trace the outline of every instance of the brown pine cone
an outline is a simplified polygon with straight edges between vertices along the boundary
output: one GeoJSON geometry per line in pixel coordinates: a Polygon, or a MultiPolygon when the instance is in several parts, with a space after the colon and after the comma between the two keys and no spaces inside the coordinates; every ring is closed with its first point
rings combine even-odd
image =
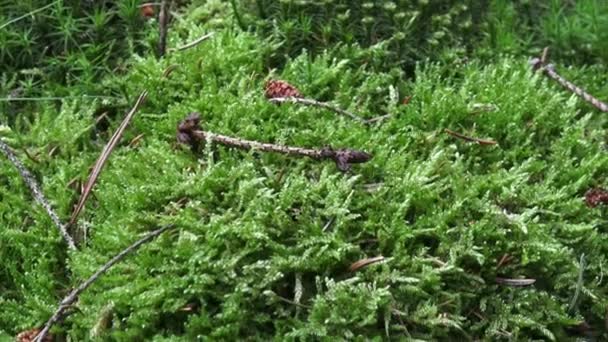
{"type": "Polygon", "coordinates": [[[586,192],[585,197],[586,204],[590,207],[595,207],[599,205],[600,204],[608,204],[608,191],[605,190],[600,188],[596,188],[590,190],[586,192]]]}
{"type": "MultiPolygon", "coordinates": [[[[41,330],[37,328],[32,328],[34,329],[27,330],[20,333],[16,336],[16,341],[19,342],[30,342],[34,341],[34,339],[38,334],[41,330]]],[[[48,333],[43,340],[43,342],[52,342],[53,340],[52,338],[48,333]]]]}
{"type": "Polygon", "coordinates": [[[268,80],[265,85],[265,96],[268,98],[292,97],[296,97],[300,98],[303,97],[301,93],[298,89],[286,82],[281,80],[268,80]]]}

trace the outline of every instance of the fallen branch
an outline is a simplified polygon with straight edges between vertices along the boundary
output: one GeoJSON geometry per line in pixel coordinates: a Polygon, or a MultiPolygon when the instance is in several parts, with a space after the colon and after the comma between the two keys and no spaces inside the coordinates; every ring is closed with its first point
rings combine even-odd
{"type": "Polygon", "coordinates": [[[56,213],[53,209],[41,190],[32,174],[25,167],[6,143],[0,140],[0,149],[17,169],[24,181],[30,189],[31,192],[34,198],[45,210],[57,228],[70,249],[75,250],[76,248],[75,244],[72,238],[68,233],[65,225],[61,221],[56,213]]]}
{"type": "Polygon", "coordinates": [[[455,137],[462,139],[466,141],[473,142],[477,143],[481,145],[496,145],[497,143],[496,141],[487,139],[481,139],[467,136],[448,129],[444,129],[444,132],[455,137]]]}
{"type": "Polygon", "coordinates": [[[95,282],[98,278],[123,259],[130,253],[138,249],[142,245],[150,241],[159,235],[171,228],[173,226],[169,225],[148,233],[145,237],[144,237],[123,250],[101,267],[85,281],[76,288],[71,291],[69,295],[64,298],[60,303],[58,308],[51,317],[45,324],[44,327],[35,338],[34,341],[43,341],[46,336],[53,325],[63,318],[65,310],[73,304],[78,299],[79,295],[95,282]]]}
{"type": "Polygon", "coordinates": [[[579,87],[567,80],[556,72],[554,64],[545,64],[546,56],[546,48],[541,58],[534,58],[530,60],[530,64],[535,71],[538,70],[542,72],[550,78],[556,81],[563,87],[572,92],[586,101],[598,109],[603,112],[608,112],[608,105],[605,103],[599,100],[579,87]]]}
{"type": "Polygon", "coordinates": [[[339,170],[344,171],[348,171],[351,167],[351,163],[363,163],[368,161],[373,157],[366,152],[349,149],[341,149],[335,150],[330,147],[319,149],[311,149],[279,145],[264,143],[226,136],[200,130],[200,118],[198,113],[192,113],[178,125],[177,132],[177,139],[180,143],[189,144],[194,148],[198,147],[199,143],[209,140],[226,146],[238,148],[246,150],[256,150],[279,153],[295,156],[305,156],[317,160],[330,159],[335,161],[339,170]]]}
{"type": "Polygon", "coordinates": [[[182,51],[193,47],[212,37],[214,34],[214,32],[209,32],[211,33],[206,34],[191,42],[176,48],[173,48],[169,49],[169,52],[182,51]]]}
{"type": "Polygon", "coordinates": [[[121,124],[103,149],[100,156],[96,162],[86,183],[81,194],[79,201],[71,217],[68,225],[73,225],[77,222],[78,216],[82,209],[96,181],[108,158],[116,145],[120,140],[126,128],[132,119],[138,109],[145,100],[147,96],[147,91],[143,91],[140,95],[135,104],[123,120],[121,124]]]}

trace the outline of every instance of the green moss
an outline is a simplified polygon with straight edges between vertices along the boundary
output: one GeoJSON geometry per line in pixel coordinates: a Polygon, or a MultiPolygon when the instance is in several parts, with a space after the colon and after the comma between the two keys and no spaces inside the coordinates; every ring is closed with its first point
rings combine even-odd
{"type": "MultiPolygon", "coordinates": [[[[587,208],[582,198],[588,187],[603,186],[608,163],[604,148],[606,118],[540,75],[531,73],[525,57],[498,56],[494,63],[485,65],[474,59],[466,63],[417,63],[413,80],[398,67],[376,68],[377,57],[385,52],[381,44],[368,48],[340,45],[313,57],[305,53],[287,59],[284,68],[271,71],[300,88],[308,96],[332,102],[368,117],[391,113],[391,119],[369,128],[321,109],[269,104],[261,93],[275,49],[266,38],[226,27],[212,39],[190,50],[172,53],[160,61],[151,56],[133,57],[126,75],[109,75],[102,81],[119,99],[63,101],[61,106],[46,105],[27,116],[18,116],[2,134],[34,173],[62,217],[67,218],[79,193],[66,186],[75,176],[83,181],[110,134],[141,90],[151,92],[100,177],[74,234],[81,240],[81,249],[66,256],[60,237],[41,208],[34,205],[24,184],[8,161],[0,158],[0,255],[5,261],[0,271],[0,333],[12,335],[45,322],[63,296],[141,234],[158,225],[172,223],[177,227],[120,263],[82,295],[76,311],[53,330],[79,340],[95,337],[108,340],[253,339],[413,339],[566,340],[573,337],[568,329],[584,320],[601,334],[608,295],[603,277],[608,242],[605,237],[605,210],[587,208]],[[200,111],[204,128],[217,133],[307,147],[353,147],[371,152],[375,158],[343,175],[330,163],[207,146],[196,153],[175,144],[175,125],[191,111],[200,111]],[[470,144],[442,133],[445,128],[499,142],[494,147],[470,144]],[[535,285],[513,289],[495,283],[496,276],[535,278],[535,285]],[[381,255],[388,259],[351,274],[347,267],[359,259],[381,255]],[[579,274],[580,254],[587,260],[577,305],[571,307],[579,274]],[[95,123],[96,117],[111,108],[107,130],[95,123]],[[161,74],[170,64],[180,66],[166,79],[161,74]],[[505,253],[514,259],[497,268],[505,253]],[[112,314],[106,329],[101,322],[110,310],[112,314]],[[22,151],[25,147],[38,161],[29,160],[22,151]],[[143,137],[137,145],[128,143],[141,133],[143,137]],[[412,94],[408,105],[401,101],[412,94]]],[[[169,46],[177,46],[207,31],[193,19],[183,19],[172,26],[169,46]]],[[[602,91],[601,67],[558,68],[593,90],[602,91]]],[[[3,112],[0,117],[6,123],[10,113],[3,112]]]]}

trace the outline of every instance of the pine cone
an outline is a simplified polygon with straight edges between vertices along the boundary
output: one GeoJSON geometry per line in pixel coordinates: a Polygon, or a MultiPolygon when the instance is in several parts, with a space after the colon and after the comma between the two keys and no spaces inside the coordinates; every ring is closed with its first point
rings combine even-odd
{"type": "Polygon", "coordinates": [[[298,89],[286,82],[281,80],[268,80],[265,85],[265,96],[268,98],[293,97],[301,98],[302,96],[301,92],[298,89]]]}
{"type": "MultiPolygon", "coordinates": [[[[16,341],[19,342],[30,342],[34,341],[34,339],[38,334],[41,330],[37,328],[32,328],[34,329],[27,330],[20,333],[16,336],[16,341]]],[[[51,336],[47,334],[43,340],[43,342],[52,342],[53,340],[51,336]]]]}
{"type": "Polygon", "coordinates": [[[605,190],[600,188],[590,189],[585,195],[585,199],[586,203],[589,207],[595,207],[599,205],[600,204],[608,204],[608,191],[605,190]]]}

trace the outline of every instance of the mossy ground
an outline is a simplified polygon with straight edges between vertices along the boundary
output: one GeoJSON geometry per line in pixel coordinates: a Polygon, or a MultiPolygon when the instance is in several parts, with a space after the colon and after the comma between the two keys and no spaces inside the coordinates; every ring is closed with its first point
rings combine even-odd
{"type": "MultiPolygon", "coordinates": [[[[368,127],[324,110],[268,103],[261,92],[276,50],[275,41],[216,20],[202,25],[195,18],[203,12],[191,11],[171,25],[169,47],[176,47],[214,29],[217,35],[199,46],[158,59],[152,54],[131,57],[125,74],[107,75],[97,86],[117,100],[70,99],[31,107],[27,114],[4,107],[2,137],[35,174],[58,212],[67,219],[80,192],[67,186],[73,178],[85,180],[100,151],[140,92],[145,89],[150,92],[101,176],[74,233],[81,242],[79,251],[69,253],[44,210],[35,204],[13,165],[0,157],[0,259],[0,333],[7,337],[45,322],[68,291],[148,230],[170,222],[176,227],[113,268],[80,297],[76,311],[53,331],[76,340],[302,339],[489,340],[572,340],[586,336],[571,330],[586,321],[597,338],[606,338],[605,319],[608,291],[604,277],[608,244],[605,208],[588,208],[582,198],[589,188],[607,185],[606,116],[530,69],[525,55],[499,55],[490,62],[479,60],[419,61],[413,74],[374,64],[388,53],[381,43],[370,47],[338,46],[312,56],[305,51],[287,59],[274,75],[297,86],[308,97],[333,102],[369,118],[390,113],[392,118],[368,127]],[[373,153],[373,159],[342,174],[333,163],[207,146],[195,153],[175,143],[175,125],[191,111],[200,112],[205,130],[261,141],[308,147],[352,147],[373,153]],[[442,133],[445,128],[498,142],[493,147],[471,144],[442,133]],[[347,269],[354,261],[382,254],[387,260],[352,273],[347,269]],[[517,288],[496,284],[495,277],[537,279],[533,286],[517,288]],[[109,128],[95,122],[103,111],[109,112],[109,128]],[[170,65],[180,66],[168,78],[161,75],[170,65]],[[111,312],[110,324],[99,324],[111,312]],[[506,254],[511,261],[498,265],[506,254]]],[[[600,98],[608,98],[604,65],[571,66],[558,65],[559,70],[600,98]]]]}

